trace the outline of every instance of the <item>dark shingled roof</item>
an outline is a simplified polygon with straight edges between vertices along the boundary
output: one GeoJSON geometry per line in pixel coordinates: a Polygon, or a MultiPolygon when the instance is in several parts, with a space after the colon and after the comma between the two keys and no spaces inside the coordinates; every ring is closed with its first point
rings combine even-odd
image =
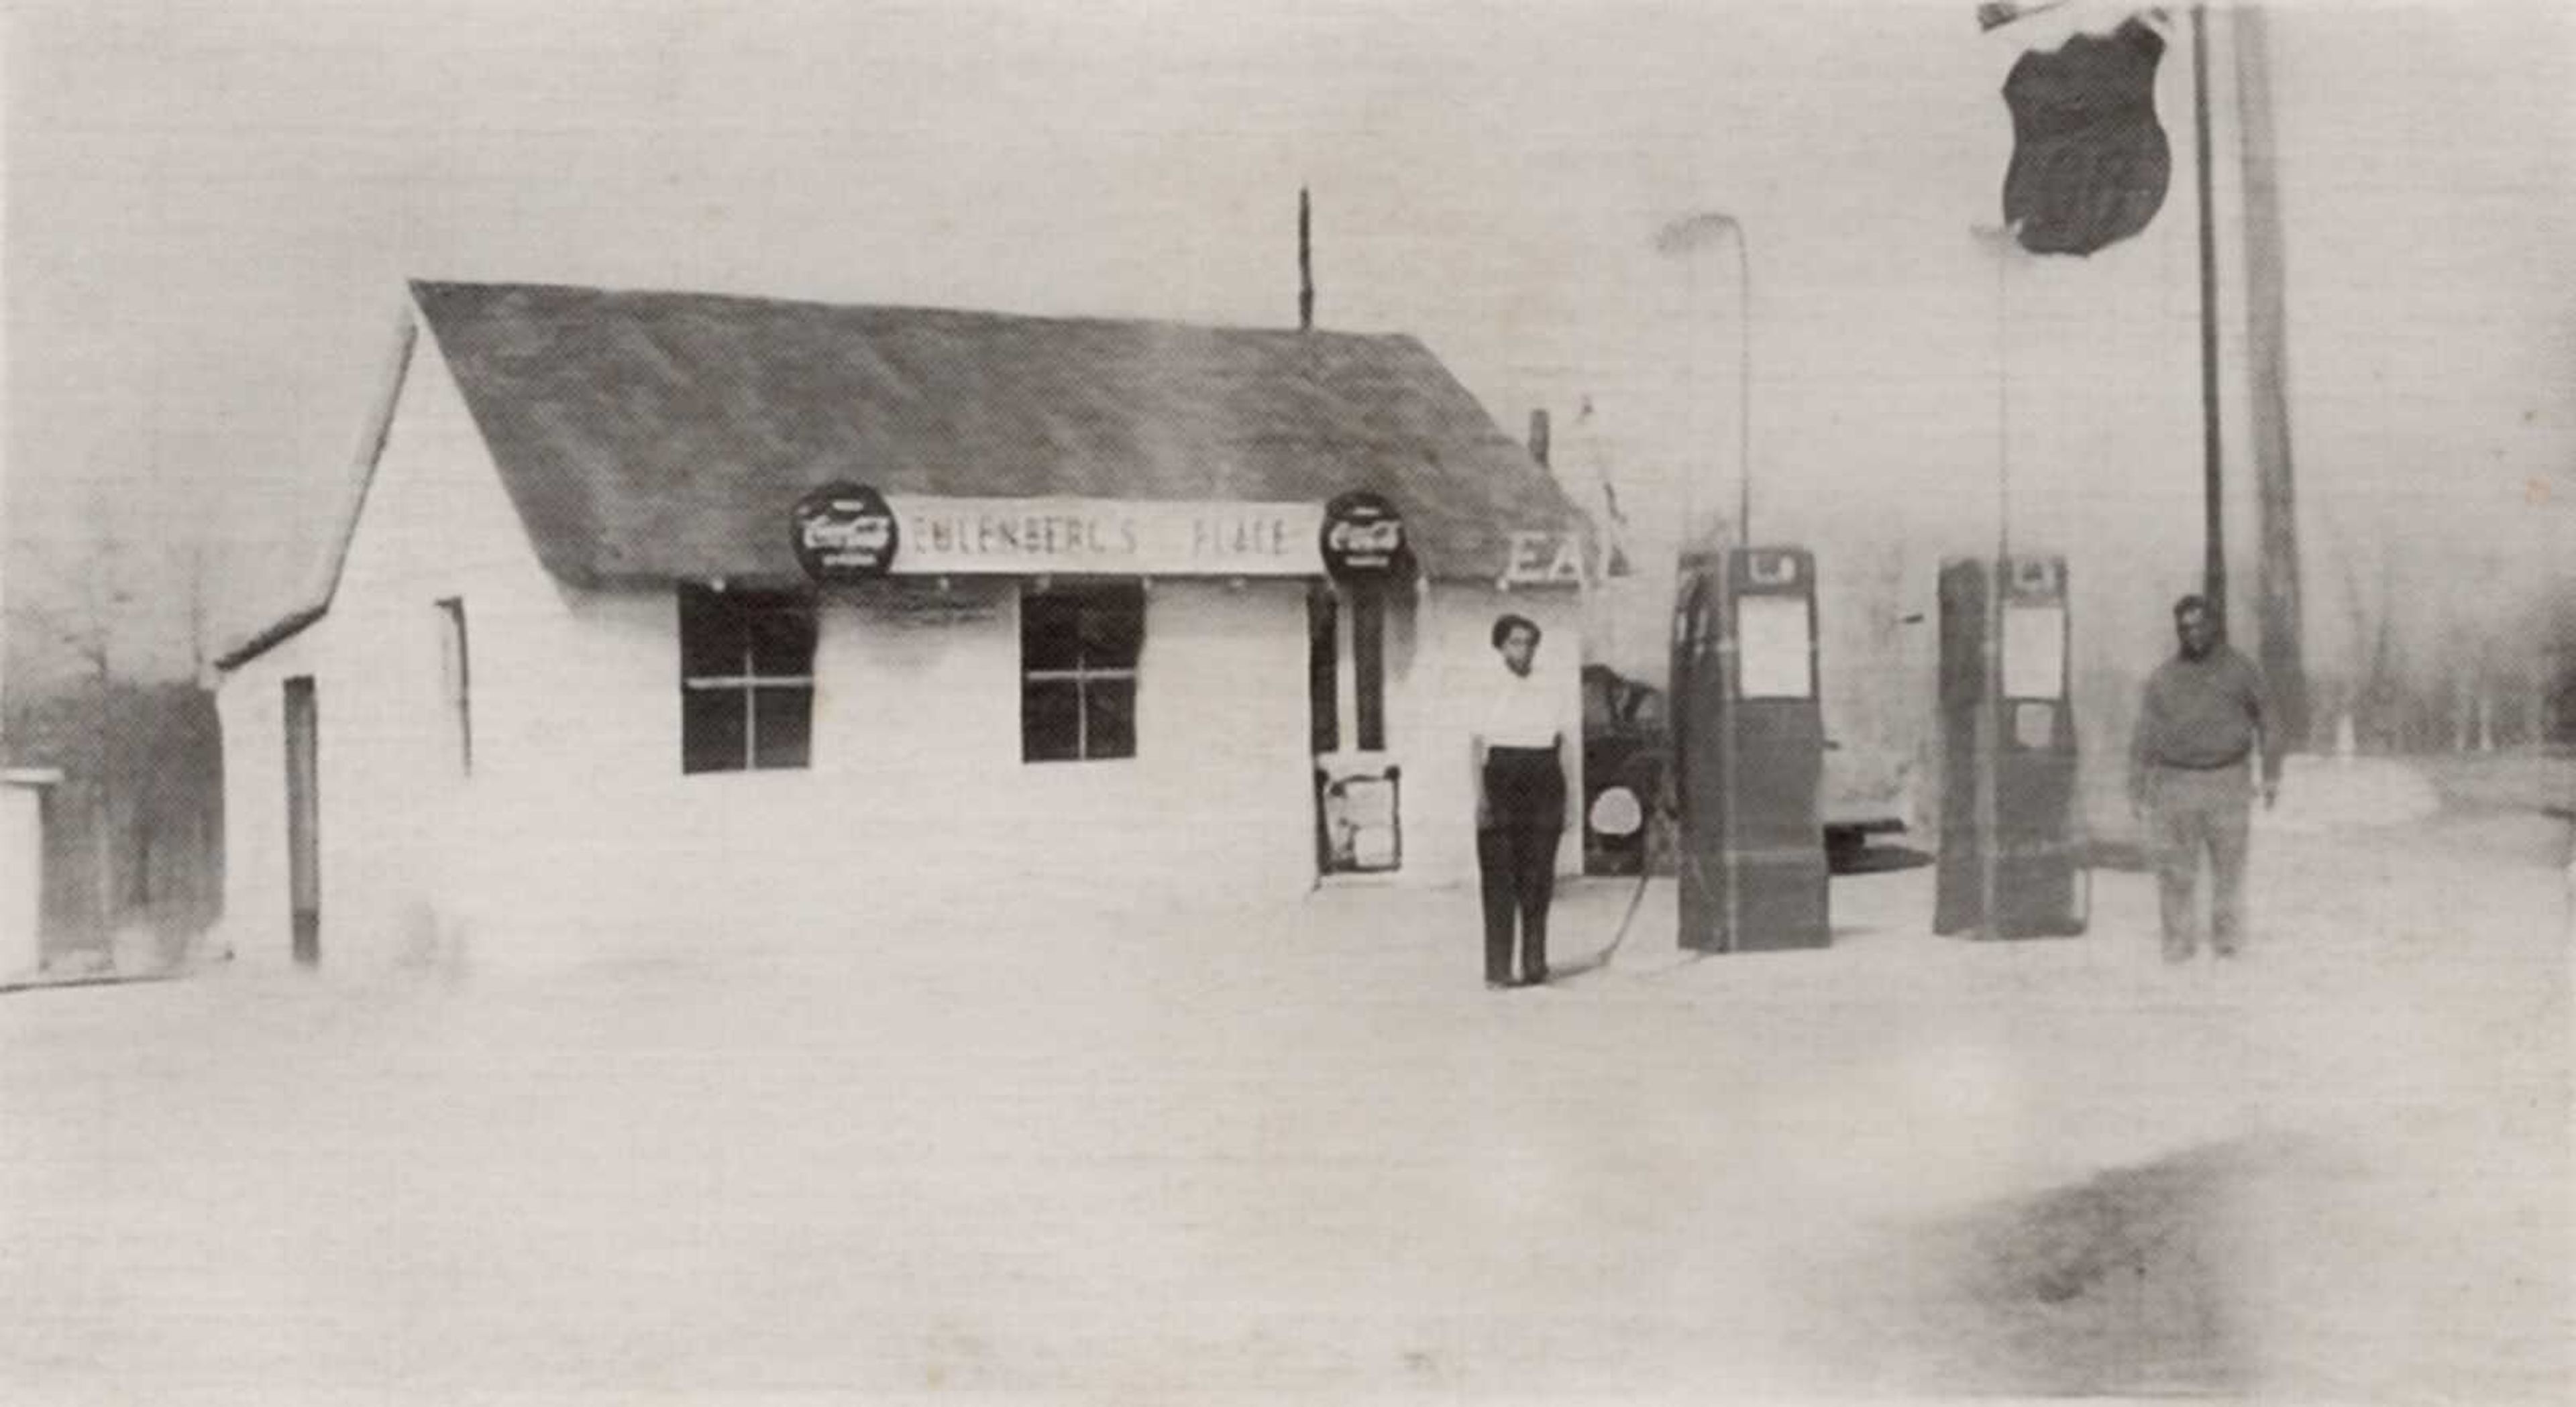
{"type": "Polygon", "coordinates": [[[1349,489],[1377,490],[1399,507],[1424,570],[1440,578],[1495,579],[1512,529],[1581,530],[1579,513],[1553,479],[1414,338],[1206,327],[547,286],[416,283],[412,289],[547,570],[566,583],[594,588],[704,578],[794,578],[789,509],[812,486],[846,478],[899,494],[1321,502],[1349,489]]]}

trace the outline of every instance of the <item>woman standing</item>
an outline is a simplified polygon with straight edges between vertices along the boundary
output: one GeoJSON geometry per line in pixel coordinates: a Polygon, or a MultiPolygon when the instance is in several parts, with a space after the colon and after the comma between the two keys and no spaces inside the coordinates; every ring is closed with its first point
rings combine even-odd
{"type": "Polygon", "coordinates": [[[1489,988],[1511,987],[1514,920],[1519,920],[1521,986],[1547,982],[1546,931],[1556,852],[1565,823],[1568,789],[1564,750],[1570,734],[1562,698],[1532,672],[1542,632],[1533,621],[1513,613],[1496,619],[1490,637],[1503,666],[1492,682],[1481,726],[1473,737],[1473,769],[1477,782],[1477,839],[1485,930],[1485,978],[1489,988]]]}

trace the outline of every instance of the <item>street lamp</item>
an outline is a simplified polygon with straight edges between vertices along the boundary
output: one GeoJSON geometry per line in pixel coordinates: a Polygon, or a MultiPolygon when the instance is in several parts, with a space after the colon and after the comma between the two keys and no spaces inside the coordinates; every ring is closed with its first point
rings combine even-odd
{"type": "Polygon", "coordinates": [[[1730,214],[1708,211],[1687,216],[1666,225],[1656,238],[1657,252],[1676,256],[1689,254],[1722,236],[1730,234],[1737,256],[1739,279],[1738,319],[1739,323],[1738,398],[1739,544],[1749,545],[1752,480],[1753,473],[1750,456],[1750,400],[1752,359],[1749,260],[1749,241],[1742,223],[1730,214]]]}
{"type": "Polygon", "coordinates": [[[1996,558],[1999,564],[2010,552],[2011,493],[2008,298],[2011,267],[2021,257],[2018,220],[2001,226],[1971,226],[1971,238],[1996,261],[1995,355],[1997,460],[1996,558]]]}
{"type": "Polygon", "coordinates": [[[1999,875],[1992,855],[1999,829],[2000,802],[1996,759],[2000,750],[2002,669],[2003,591],[2010,569],[2011,515],[2008,293],[2010,269],[2020,253],[2018,221],[2000,227],[1972,226],[1970,235],[1996,262],[1995,342],[1997,477],[1994,565],[1983,594],[1979,702],[1974,721],[1974,822],[1980,839],[1978,933],[1984,939],[1998,936],[1999,875]]]}

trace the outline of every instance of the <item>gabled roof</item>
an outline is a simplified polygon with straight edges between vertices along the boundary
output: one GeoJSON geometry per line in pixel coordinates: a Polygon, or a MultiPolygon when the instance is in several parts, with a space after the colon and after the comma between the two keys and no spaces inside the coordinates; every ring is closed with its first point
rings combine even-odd
{"type": "Polygon", "coordinates": [[[1381,492],[1402,512],[1415,556],[1433,577],[1491,580],[1502,574],[1513,530],[1584,531],[1580,514],[1555,482],[1418,341],[1409,337],[1225,328],[534,285],[417,282],[411,289],[546,570],[566,584],[593,589],[695,579],[798,579],[787,526],[793,503],[816,485],[847,479],[900,495],[1322,502],[1355,488],[1381,492]]]}
{"type": "Polygon", "coordinates": [[[1407,337],[1242,329],[535,286],[420,283],[413,290],[546,567],[567,584],[591,587],[689,578],[795,576],[787,514],[807,490],[842,478],[890,492],[954,496],[1323,501],[1352,488],[1384,492],[1405,515],[1417,554],[1433,574],[1492,578],[1500,573],[1510,528],[1571,528],[1576,511],[1553,481],[1419,342],[1407,337]]]}
{"type": "Polygon", "coordinates": [[[417,322],[406,314],[363,426],[328,542],[327,555],[316,563],[289,611],[242,642],[216,656],[214,663],[219,671],[229,671],[286,641],[323,617],[336,591],[408,374],[417,339],[417,322]]]}

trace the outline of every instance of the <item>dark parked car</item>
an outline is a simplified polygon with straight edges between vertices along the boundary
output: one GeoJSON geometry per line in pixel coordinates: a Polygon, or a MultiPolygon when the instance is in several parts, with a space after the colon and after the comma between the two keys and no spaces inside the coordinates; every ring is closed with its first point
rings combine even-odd
{"type": "MultiPolygon", "coordinates": [[[[1670,741],[1663,692],[1627,678],[1604,666],[1586,665],[1582,671],[1584,707],[1583,747],[1585,872],[1592,874],[1635,874],[1652,844],[1668,850],[1668,841],[1654,834],[1667,828],[1649,823],[1661,797],[1670,741]]],[[[1658,863],[1656,872],[1669,872],[1669,863],[1658,863]]]]}
{"type": "MultiPolygon", "coordinates": [[[[1665,773],[1670,758],[1670,724],[1664,692],[1597,664],[1583,667],[1584,725],[1583,753],[1585,873],[1592,874],[1636,874],[1643,863],[1658,875],[1673,873],[1671,825],[1654,813],[1665,801],[1665,773]]],[[[1830,796],[1824,799],[1824,842],[1831,865],[1838,872],[1856,867],[1872,835],[1903,832],[1906,824],[1880,806],[1848,804],[1830,796]]]]}

